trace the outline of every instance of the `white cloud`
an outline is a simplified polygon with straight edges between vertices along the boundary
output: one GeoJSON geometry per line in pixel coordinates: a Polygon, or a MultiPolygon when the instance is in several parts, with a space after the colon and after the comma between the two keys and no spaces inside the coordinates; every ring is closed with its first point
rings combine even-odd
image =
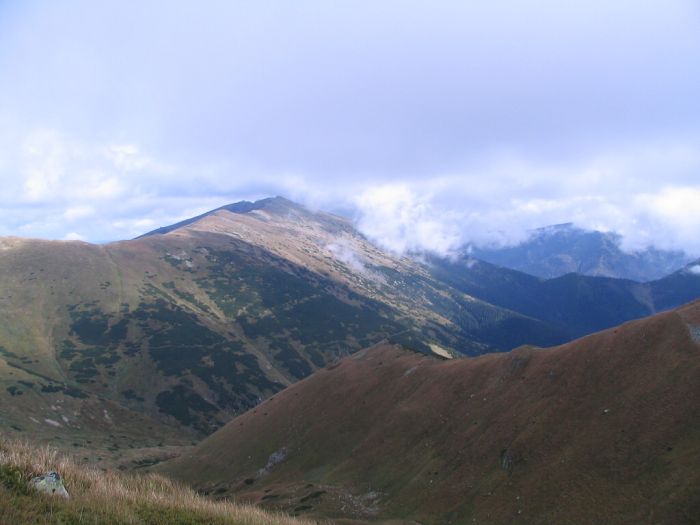
{"type": "MultiPolygon", "coordinates": [[[[39,128],[12,135],[7,127],[0,126],[0,135],[5,143],[0,153],[0,180],[4,188],[0,195],[0,209],[4,218],[0,234],[63,239],[69,228],[79,228],[80,238],[95,241],[115,240],[125,235],[133,236],[144,232],[138,228],[151,226],[160,218],[167,224],[170,218],[190,209],[204,207],[208,201],[220,206],[226,201],[203,194],[194,202],[179,190],[173,190],[169,178],[177,185],[177,175],[171,167],[145,154],[135,145],[130,143],[86,141],[54,129],[39,128]],[[131,228],[117,228],[113,224],[130,222],[131,228]]],[[[195,188],[199,181],[193,181],[190,187],[195,188]]]]}
{"type": "Polygon", "coordinates": [[[321,209],[356,211],[361,230],[394,250],[430,249],[446,253],[463,242],[515,243],[532,228],[559,222],[622,232],[627,249],[651,244],[700,252],[697,212],[700,172],[700,114],[696,96],[700,89],[700,30],[697,3],[691,0],[592,2],[509,2],[507,9],[489,2],[407,2],[253,3],[244,9],[236,2],[207,1],[193,10],[192,3],[174,0],[165,11],[146,0],[137,6],[115,1],[72,0],[66,3],[0,2],[0,77],[13,79],[0,84],[0,212],[3,216],[0,233],[59,238],[72,229],[95,241],[128,237],[229,202],[281,194],[321,209]]]}
{"type": "Polygon", "coordinates": [[[671,186],[663,188],[658,194],[645,196],[645,200],[649,203],[650,212],[681,230],[694,230],[697,235],[700,225],[700,186],[694,187],[679,187],[671,186]]]}
{"type": "Polygon", "coordinates": [[[18,157],[14,158],[14,167],[22,183],[22,190],[18,195],[10,196],[31,203],[66,203],[82,208],[86,202],[115,199],[125,194],[125,188],[121,178],[127,173],[136,172],[135,163],[125,163],[122,157],[112,155],[112,148],[67,137],[55,130],[41,129],[31,132],[21,140],[18,157]]]}
{"type": "Polygon", "coordinates": [[[358,254],[354,251],[349,243],[342,240],[328,244],[326,247],[338,260],[344,263],[353,270],[360,273],[366,273],[366,268],[364,263],[358,254]]]}
{"type": "Polygon", "coordinates": [[[86,239],[84,236],[76,232],[71,232],[66,234],[63,238],[63,240],[74,240],[85,241],[86,239]]]}
{"type": "Polygon", "coordinates": [[[84,174],[84,186],[76,186],[67,192],[69,196],[73,196],[77,199],[91,201],[99,200],[108,201],[114,200],[127,194],[126,182],[118,175],[112,175],[104,173],[100,171],[86,171],[84,174]]]}
{"type": "Polygon", "coordinates": [[[95,207],[84,205],[67,208],[63,215],[66,221],[71,222],[89,217],[95,214],[95,207]]]}
{"type": "MultiPolygon", "coordinates": [[[[0,204],[9,219],[0,233],[62,238],[67,228],[79,228],[85,238],[95,241],[126,239],[233,201],[282,194],[321,209],[354,210],[361,232],[393,251],[426,250],[447,254],[464,243],[513,244],[525,238],[531,229],[554,223],[573,222],[582,227],[622,233],[626,249],[643,248],[651,244],[664,248],[681,248],[700,255],[700,205],[700,185],[693,176],[700,172],[700,153],[682,141],[630,143],[611,154],[604,152],[589,158],[554,163],[534,160],[509,152],[487,156],[480,165],[422,178],[377,177],[375,183],[363,178],[322,180],[305,173],[254,171],[234,164],[178,166],[158,159],[133,142],[108,141],[104,143],[86,142],[53,130],[39,129],[19,138],[14,156],[0,152],[0,164],[18,175],[7,180],[0,204]],[[672,173],[666,179],[652,176],[660,172],[672,173]]],[[[335,256],[350,256],[338,250],[335,256]]]]}
{"type": "Polygon", "coordinates": [[[142,170],[147,167],[154,164],[153,160],[149,157],[141,153],[139,147],[133,144],[114,144],[107,146],[104,150],[104,154],[107,159],[111,160],[116,167],[128,172],[142,170]]]}
{"type": "Polygon", "coordinates": [[[398,252],[422,248],[444,253],[463,243],[490,244],[512,244],[522,241],[532,229],[552,224],[572,222],[583,228],[618,232],[623,235],[623,248],[630,250],[643,249],[650,245],[666,249],[682,249],[700,255],[700,205],[700,184],[695,174],[700,174],[700,152],[682,142],[631,143],[612,154],[603,153],[589,158],[566,163],[534,162],[511,154],[493,158],[476,169],[419,180],[407,180],[400,184],[379,184],[368,188],[353,200],[360,213],[359,226],[370,236],[398,252]],[[655,177],[656,173],[671,173],[668,177],[655,177]]]}
{"type": "Polygon", "coordinates": [[[65,176],[65,164],[71,156],[65,143],[58,139],[55,133],[47,130],[37,130],[24,140],[20,150],[21,154],[19,166],[13,166],[19,169],[19,175],[23,183],[23,193],[12,197],[18,197],[29,202],[41,202],[55,197],[61,185],[62,180],[65,176]]]}
{"type": "Polygon", "coordinates": [[[406,184],[395,184],[370,187],[353,200],[360,213],[359,228],[368,236],[392,251],[401,252],[409,250],[430,250],[443,253],[457,247],[460,241],[458,226],[454,221],[456,214],[449,212],[442,212],[432,205],[430,195],[420,196],[406,184]]]}
{"type": "MultiPolygon", "coordinates": [[[[158,226],[157,222],[152,218],[142,218],[138,219],[117,220],[112,223],[112,227],[119,231],[135,235],[145,232],[152,229],[156,229],[158,226]]],[[[178,220],[174,220],[173,222],[178,222],[178,220]]]]}

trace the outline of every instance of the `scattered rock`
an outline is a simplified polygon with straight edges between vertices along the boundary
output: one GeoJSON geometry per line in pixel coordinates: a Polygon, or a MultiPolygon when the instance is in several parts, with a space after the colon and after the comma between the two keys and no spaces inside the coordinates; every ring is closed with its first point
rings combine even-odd
{"type": "Polygon", "coordinates": [[[287,458],[288,452],[287,447],[282,447],[281,449],[271,454],[268,459],[266,466],[257,472],[257,479],[265,476],[270,472],[273,467],[282,462],[287,458]]]}
{"type": "Polygon", "coordinates": [[[522,355],[518,356],[512,356],[508,364],[508,375],[515,375],[521,372],[525,367],[528,363],[530,359],[530,355],[522,355]]]}
{"type": "Polygon", "coordinates": [[[511,452],[507,449],[503,449],[501,453],[501,468],[511,474],[514,466],[514,458],[511,452]]]}
{"type": "Polygon", "coordinates": [[[69,495],[63,483],[63,480],[57,472],[52,471],[44,475],[32,478],[30,481],[31,485],[38,491],[47,494],[60,496],[69,499],[69,495]]]}

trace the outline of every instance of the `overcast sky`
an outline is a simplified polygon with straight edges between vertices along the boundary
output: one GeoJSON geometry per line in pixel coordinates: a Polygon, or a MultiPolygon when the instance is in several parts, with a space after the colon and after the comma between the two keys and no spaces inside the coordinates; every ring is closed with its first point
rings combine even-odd
{"type": "Polygon", "coordinates": [[[422,248],[446,251],[464,242],[516,242],[531,228],[562,222],[623,233],[627,247],[683,248],[700,256],[700,4],[697,0],[477,1],[178,1],[0,0],[0,234],[103,241],[127,238],[236,200],[282,195],[314,207],[351,212],[364,232],[393,249],[422,248]]]}

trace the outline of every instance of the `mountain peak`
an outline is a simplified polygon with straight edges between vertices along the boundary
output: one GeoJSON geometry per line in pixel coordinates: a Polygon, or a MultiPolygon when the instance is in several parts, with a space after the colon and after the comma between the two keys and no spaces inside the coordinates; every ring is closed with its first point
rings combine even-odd
{"type": "Polygon", "coordinates": [[[685,273],[691,274],[700,275],[700,259],[698,259],[690,263],[680,270],[680,272],[685,273]]]}
{"type": "Polygon", "coordinates": [[[630,252],[624,251],[621,244],[622,238],[618,233],[584,229],[572,223],[562,223],[532,230],[528,239],[515,246],[475,248],[471,254],[490,263],[520,271],[546,279],[558,277],[570,273],[579,273],[584,275],[623,278],[644,282],[661,278],[672,273],[687,264],[689,260],[685,253],[659,250],[652,248],[630,252]]]}
{"type": "Polygon", "coordinates": [[[541,227],[535,229],[530,232],[533,235],[543,235],[557,233],[561,232],[578,231],[582,230],[576,226],[571,221],[566,223],[554,224],[541,227]]]}
{"type": "Polygon", "coordinates": [[[292,212],[301,212],[308,213],[308,210],[299,204],[280,196],[266,198],[251,202],[245,200],[222,206],[204,213],[167,226],[161,227],[141,235],[137,238],[166,234],[194,223],[218,212],[225,211],[238,214],[246,214],[258,210],[263,210],[280,215],[292,212]]]}

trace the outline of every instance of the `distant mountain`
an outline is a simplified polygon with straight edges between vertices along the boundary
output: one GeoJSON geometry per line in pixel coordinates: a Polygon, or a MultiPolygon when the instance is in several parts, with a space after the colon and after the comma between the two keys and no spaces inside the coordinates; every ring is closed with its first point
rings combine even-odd
{"type": "Polygon", "coordinates": [[[651,522],[661,524],[696,523],[700,505],[700,469],[696,468],[700,451],[700,301],[683,308],[621,326],[551,349],[521,348],[510,353],[446,361],[383,344],[361,352],[312,375],[237,418],[197,446],[193,452],[160,465],[158,469],[207,493],[255,502],[267,508],[282,509],[317,518],[433,524],[592,523],[621,524],[651,522]]]}
{"type": "Polygon", "coordinates": [[[679,304],[691,301],[700,296],[700,260],[696,260],[677,271],[660,280],[648,283],[655,301],[656,309],[663,310],[672,308],[679,304]]]}
{"type": "Polygon", "coordinates": [[[631,319],[643,317],[684,304],[700,297],[700,271],[695,271],[696,266],[690,265],[661,279],[645,283],[622,279],[587,276],[573,273],[551,279],[542,279],[514,270],[501,267],[467,256],[447,259],[433,256],[426,256],[426,261],[434,278],[466,294],[477,297],[492,304],[515,311],[538,320],[551,327],[566,333],[569,340],[622,323],[631,319]]]}
{"type": "Polygon", "coordinates": [[[627,253],[620,248],[621,238],[618,234],[584,230],[568,223],[536,229],[527,240],[515,246],[495,248],[485,248],[471,247],[471,254],[477,258],[501,266],[517,270],[543,278],[554,278],[570,273],[578,273],[583,275],[622,278],[642,282],[659,279],[684,267],[691,260],[684,252],[659,250],[650,247],[644,250],[627,253]]]}

